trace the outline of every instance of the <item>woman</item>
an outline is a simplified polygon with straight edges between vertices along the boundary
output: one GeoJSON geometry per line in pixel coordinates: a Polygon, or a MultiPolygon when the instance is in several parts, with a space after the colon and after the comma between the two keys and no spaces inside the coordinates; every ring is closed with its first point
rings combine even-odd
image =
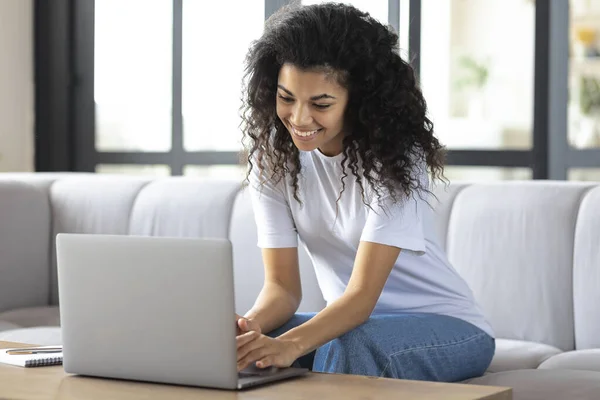
{"type": "Polygon", "coordinates": [[[250,189],[265,269],[265,284],[255,304],[243,319],[238,317],[238,369],[243,369],[253,364],[260,368],[289,366],[295,363],[315,371],[453,382],[484,374],[496,349],[493,334],[467,286],[448,261],[435,237],[428,173],[435,179],[443,177],[443,148],[433,134],[432,124],[426,116],[426,105],[410,66],[398,56],[396,35],[367,14],[344,4],[324,4],[286,8],[268,20],[264,34],[250,49],[247,59],[244,118],[244,134],[248,148],[250,189]],[[299,237],[310,254],[327,306],[319,313],[296,314],[301,298],[297,248],[299,237]]]}

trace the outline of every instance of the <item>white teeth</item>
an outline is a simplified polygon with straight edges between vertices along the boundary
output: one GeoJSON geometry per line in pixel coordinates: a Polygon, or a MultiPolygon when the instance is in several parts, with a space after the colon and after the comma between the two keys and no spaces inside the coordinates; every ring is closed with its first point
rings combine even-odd
{"type": "Polygon", "coordinates": [[[294,133],[299,136],[303,137],[307,137],[312,135],[318,132],[319,129],[311,131],[301,131],[294,129],[293,128],[294,133]]]}

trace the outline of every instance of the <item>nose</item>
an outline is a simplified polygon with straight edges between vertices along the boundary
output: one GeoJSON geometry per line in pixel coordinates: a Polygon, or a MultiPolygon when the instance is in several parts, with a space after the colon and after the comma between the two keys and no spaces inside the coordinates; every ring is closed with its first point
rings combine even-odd
{"type": "Polygon", "coordinates": [[[304,105],[298,102],[293,107],[290,120],[293,125],[297,127],[302,127],[310,125],[312,122],[312,118],[311,113],[309,107],[304,105]]]}

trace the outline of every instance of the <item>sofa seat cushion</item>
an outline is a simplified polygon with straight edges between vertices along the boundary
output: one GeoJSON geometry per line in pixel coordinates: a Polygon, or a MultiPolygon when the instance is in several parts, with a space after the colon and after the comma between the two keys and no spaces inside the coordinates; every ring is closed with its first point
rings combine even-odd
{"type": "Polygon", "coordinates": [[[40,345],[62,345],[61,327],[36,327],[34,328],[28,328],[14,329],[0,332],[0,341],[4,341],[40,345]]]}
{"type": "Polygon", "coordinates": [[[0,320],[0,332],[13,329],[17,329],[21,327],[17,325],[7,321],[0,320]]]}
{"type": "Polygon", "coordinates": [[[490,372],[497,372],[514,370],[519,369],[534,369],[547,359],[562,352],[561,350],[552,346],[535,342],[507,339],[496,339],[496,349],[494,357],[487,371],[490,372]]]}
{"type": "Polygon", "coordinates": [[[566,352],[550,357],[539,366],[540,369],[560,369],[583,370],[595,371],[600,372],[600,349],[587,349],[585,350],[578,350],[566,352]]]}
{"type": "Polygon", "coordinates": [[[59,306],[43,306],[41,307],[35,307],[21,308],[0,313],[0,321],[4,321],[11,324],[16,325],[16,327],[25,327],[23,328],[46,326],[60,326],[59,306]]]}
{"type": "Polygon", "coordinates": [[[513,400],[598,400],[600,391],[600,372],[571,370],[547,370],[533,369],[531,370],[518,370],[493,373],[469,380],[469,384],[509,387],[513,389],[513,400]]]}

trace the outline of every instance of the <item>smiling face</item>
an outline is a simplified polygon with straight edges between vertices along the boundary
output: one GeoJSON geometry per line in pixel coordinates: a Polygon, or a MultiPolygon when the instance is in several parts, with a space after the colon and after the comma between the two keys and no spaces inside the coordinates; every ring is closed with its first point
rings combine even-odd
{"type": "Polygon", "coordinates": [[[328,156],[333,156],[341,153],[343,149],[342,143],[344,135],[343,130],[344,113],[348,102],[348,91],[337,83],[333,75],[325,72],[301,70],[290,64],[284,64],[280,70],[278,78],[277,100],[276,105],[277,115],[288,130],[296,147],[301,151],[311,151],[318,148],[322,153],[328,156]]]}

